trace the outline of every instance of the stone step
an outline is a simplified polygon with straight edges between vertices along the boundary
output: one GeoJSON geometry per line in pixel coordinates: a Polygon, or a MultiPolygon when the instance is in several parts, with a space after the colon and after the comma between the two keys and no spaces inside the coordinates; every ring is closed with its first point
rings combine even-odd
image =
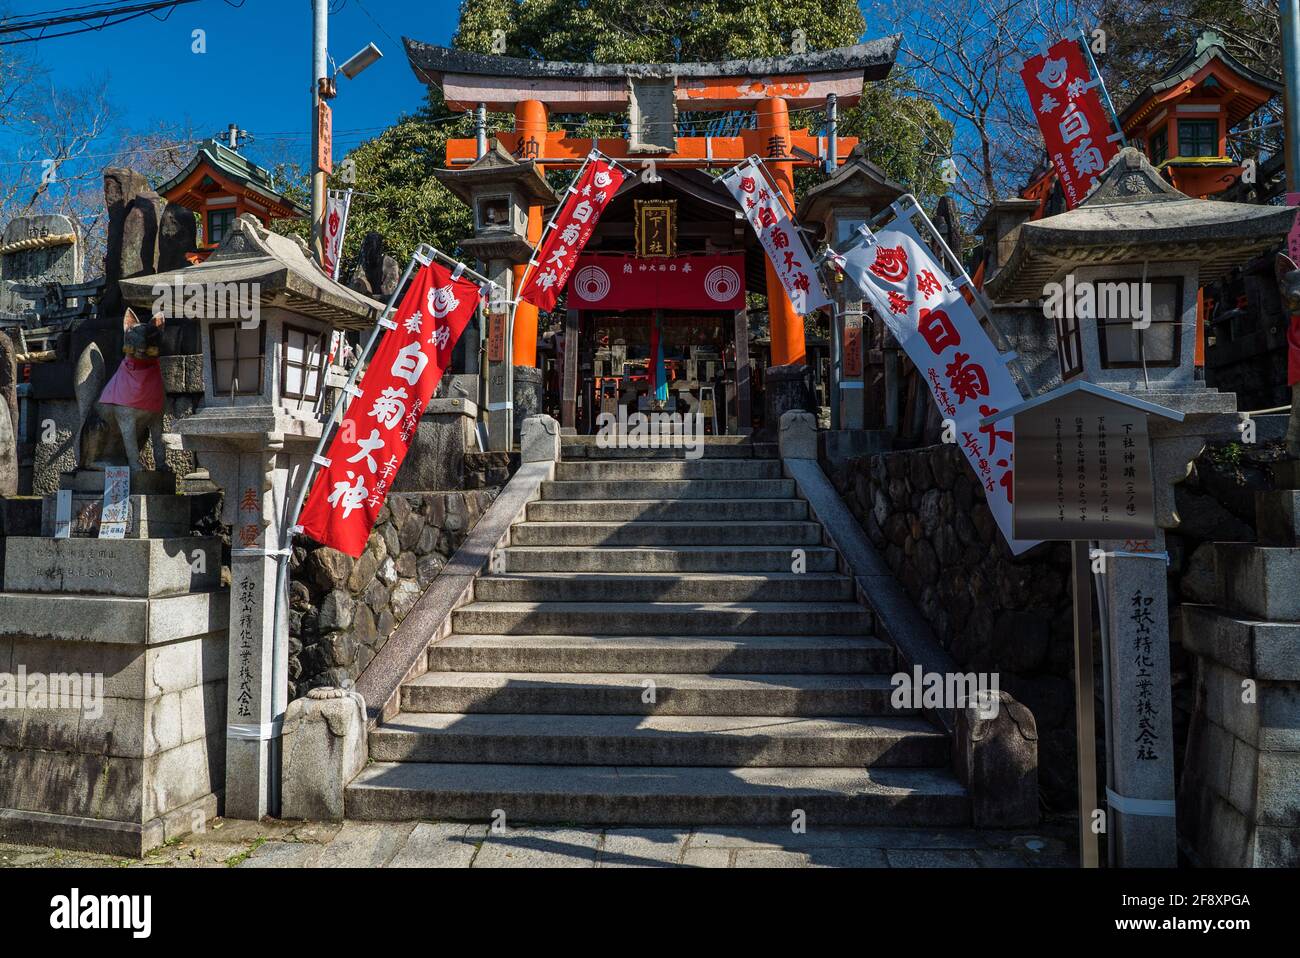
{"type": "Polygon", "coordinates": [[[914,714],[914,709],[893,709],[889,700],[893,690],[888,675],[723,675],[640,673],[582,673],[428,672],[401,686],[401,709],[407,712],[588,715],[728,715],[812,717],[821,716],[902,716],[914,714]]]}
{"type": "Polygon", "coordinates": [[[921,718],[798,718],[763,716],[500,715],[496,714],[401,713],[369,735],[370,758],[375,761],[549,765],[783,767],[946,767],[949,760],[948,739],[921,718]]]}
{"type": "Polygon", "coordinates": [[[503,809],[511,823],[571,822],[586,825],[790,825],[794,812],[802,811],[810,825],[953,826],[970,824],[971,814],[968,795],[951,773],[929,769],[793,768],[703,768],[397,763],[370,763],[346,790],[348,814],[351,819],[396,821],[426,819],[489,821],[503,809]]]}
{"type": "Polygon", "coordinates": [[[701,479],[719,480],[778,479],[783,478],[780,460],[738,459],[706,459],[692,460],[651,460],[573,461],[556,463],[555,478],[560,481],[583,480],[668,480],[701,479]]]}
{"type": "Polygon", "coordinates": [[[801,574],[783,573],[755,574],[601,574],[544,572],[493,575],[476,579],[474,596],[478,602],[680,602],[703,603],[770,602],[824,602],[853,601],[853,581],[846,576],[822,573],[801,574]]]}
{"type": "Polygon", "coordinates": [[[490,672],[591,672],[630,673],[639,670],[652,673],[797,674],[893,673],[895,669],[894,649],[878,639],[838,636],[753,636],[453,635],[429,648],[428,665],[429,671],[490,672]]]}
{"type": "Polygon", "coordinates": [[[813,522],[666,522],[651,521],[647,522],[548,522],[544,523],[528,522],[511,527],[511,545],[559,546],[574,545],[816,545],[821,543],[821,526],[813,522]]]}
{"type": "Polygon", "coordinates": [[[648,499],[535,501],[527,505],[527,520],[531,522],[622,522],[641,521],[650,522],[713,521],[799,521],[808,519],[807,502],[799,499],[708,499],[654,500],[648,499]]]}
{"type": "Polygon", "coordinates": [[[785,602],[707,603],[665,602],[474,602],[453,611],[452,631],[458,634],[541,634],[708,635],[727,634],[750,635],[779,635],[789,633],[795,623],[804,634],[871,635],[872,619],[869,610],[855,603],[785,602]]]}
{"type": "Polygon", "coordinates": [[[832,549],[819,546],[704,546],[592,548],[521,547],[516,545],[503,550],[505,570],[512,573],[537,572],[600,572],[617,573],[708,572],[790,572],[795,559],[793,554],[796,549],[803,552],[807,573],[836,571],[839,557],[832,549]]]}
{"type": "Polygon", "coordinates": [[[547,481],[542,483],[542,501],[571,500],[621,500],[642,499],[665,500],[688,499],[766,499],[789,498],[795,496],[796,488],[793,479],[730,479],[724,482],[708,479],[593,480],[547,481]]]}

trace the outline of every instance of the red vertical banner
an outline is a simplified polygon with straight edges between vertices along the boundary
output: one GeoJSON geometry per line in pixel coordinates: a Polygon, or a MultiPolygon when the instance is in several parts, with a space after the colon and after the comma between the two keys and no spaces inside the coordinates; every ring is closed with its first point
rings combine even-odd
{"type": "Polygon", "coordinates": [[[570,187],[560,210],[538,249],[534,264],[520,292],[520,298],[547,312],[553,308],[594,228],[604,210],[626,178],[624,172],[607,160],[593,154],[570,187]]]}
{"type": "Polygon", "coordinates": [[[1085,198],[1121,147],[1112,137],[1116,132],[1102,95],[1102,80],[1093,76],[1078,39],[1067,38],[1057,42],[1044,53],[1028,58],[1021,69],[1021,76],[1028,94],[1029,104],[1037,119],[1046,148],[1062,186],[1067,206],[1072,209],[1085,198]]]}
{"type": "Polygon", "coordinates": [[[377,517],[413,439],[420,417],[451,359],[452,350],[478,304],[480,292],[476,283],[453,277],[447,268],[432,262],[417,272],[393,319],[394,325],[384,334],[359,384],[360,392],[347,407],[299,519],[303,534],[357,558],[362,553],[377,517]]]}

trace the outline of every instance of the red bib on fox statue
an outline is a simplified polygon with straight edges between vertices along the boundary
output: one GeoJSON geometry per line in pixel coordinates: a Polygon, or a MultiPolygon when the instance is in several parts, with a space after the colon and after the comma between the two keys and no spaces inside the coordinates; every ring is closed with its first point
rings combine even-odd
{"type": "Polygon", "coordinates": [[[124,319],[124,358],[100,395],[99,402],[159,413],[164,411],[164,391],[159,359],[158,335],[166,320],[160,315],[155,317],[150,324],[141,324],[133,311],[128,309],[124,319]]]}

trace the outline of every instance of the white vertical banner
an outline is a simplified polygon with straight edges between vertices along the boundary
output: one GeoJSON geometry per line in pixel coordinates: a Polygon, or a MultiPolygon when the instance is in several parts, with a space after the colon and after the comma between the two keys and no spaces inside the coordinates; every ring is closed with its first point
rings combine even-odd
{"type": "Polygon", "coordinates": [[[347,222],[353,191],[350,189],[342,191],[328,191],[324,221],[323,268],[331,278],[337,280],[347,222]]]}
{"type": "Polygon", "coordinates": [[[750,157],[724,173],[720,179],[740,205],[761,243],[797,313],[808,314],[830,304],[810,251],[799,229],[786,210],[779,189],[770,181],[757,157],[750,157]]]}
{"type": "Polygon", "coordinates": [[[961,292],[911,227],[901,220],[874,235],[864,224],[848,249],[832,254],[838,266],[863,291],[928,385],[942,416],[954,424],[955,437],[984,489],[988,505],[1013,553],[1019,554],[1037,543],[1013,539],[1012,526],[1014,439],[1011,420],[981,426],[979,420],[1024,401],[1006,363],[961,292]]]}

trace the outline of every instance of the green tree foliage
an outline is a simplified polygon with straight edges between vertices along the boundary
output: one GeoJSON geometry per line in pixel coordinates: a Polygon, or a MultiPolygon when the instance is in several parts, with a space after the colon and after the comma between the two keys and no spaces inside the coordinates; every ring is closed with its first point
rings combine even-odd
{"type": "MultiPolygon", "coordinates": [[[[587,62],[673,62],[787,55],[796,30],[802,30],[809,51],[856,44],[867,28],[854,0],[709,0],[702,2],[623,0],[463,0],[453,46],[473,52],[492,53],[494,30],[506,31],[506,56],[587,62]]],[[[394,257],[407,257],[419,242],[431,242],[449,251],[471,231],[470,212],[435,181],[432,171],[445,165],[446,140],[474,136],[471,116],[449,112],[438,89],[431,88],[425,107],[354,150],[358,190],[371,194],[355,202],[345,247],[345,265],[354,261],[363,235],[372,229],[383,234],[394,257]]],[[[867,155],[890,176],[922,196],[942,193],[937,164],[948,155],[951,128],[931,105],[914,96],[904,81],[868,84],[861,105],[841,112],[841,134],[862,137],[867,155]]],[[[552,128],[565,127],[580,136],[617,135],[620,116],[551,116],[552,128]]],[[[818,110],[792,115],[793,126],[820,130],[825,117],[818,110]]],[[[489,130],[511,128],[514,119],[506,114],[489,116],[489,130]]],[[[798,178],[802,188],[821,176],[808,170],[798,178]]],[[[572,173],[560,172],[556,183],[565,183],[572,173]]]]}

